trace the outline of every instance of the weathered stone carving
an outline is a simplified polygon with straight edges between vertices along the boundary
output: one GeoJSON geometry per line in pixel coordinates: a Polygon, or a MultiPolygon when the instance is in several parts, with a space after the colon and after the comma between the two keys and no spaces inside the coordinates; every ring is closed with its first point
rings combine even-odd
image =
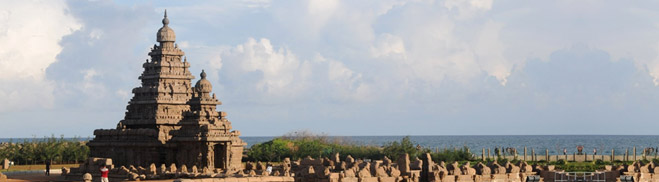
{"type": "Polygon", "coordinates": [[[226,118],[227,113],[215,110],[221,103],[212,92],[212,86],[210,81],[206,79],[206,74],[202,69],[201,78],[193,87],[191,82],[194,77],[189,70],[190,64],[183,56],[184,52],[175,45],[175,33],[168,25],[169,21],[166,15],[163,21],[163,27],[158,30],[157,37],[158,45],[154,45],[149,54],[150,58],[141,66],[145,69],[140,77],[141,85],[132,90],[134,95],[127,107],[124,119],[118,122],[116,129],[100,129],[94,131],[95,138],[88,143],[91,157],[113,158],[115,165],[123,165],[148,166],[152,163],[157,165],[175,163],[188,166],[207,167],[212,170],[217,168],[221,169],[242,168],[241,162],[244,143],[239,137],[240,131],[232,131],[231,122],[226,118]]]}
{"type": "Polygon", "coordinates": [[[397,162],[399,170],[400,170],[401,174],[406,174],[410,172],[410,165],[409,154],[405,153],[406,154],[402,154],[398,159],[398,162],[397,162]]]}
{"type": "Polygon", "coordinates": [[[172,173],[177,173],[178,171],[175,163],[173,163],[170,165],[169,172],[172,173]]]}
{"type": "Polygon", "coordinates": [[[463,176],[464,175],[476,175],[476,171],[475,169],[471,167],[469,162],[466,162],[461,168],[463,176]]]}
{"type": "Polygon", "coordinates": [[[184,163],[180,168],[178,172],[183,173],[188,173],[189,172],[186,165],[184,163]]]}
{"type": "Polygon", "coordinates": [[[487,166],[480,162],[476,165],[477,173],[479,173],[481,175],[491,175],[492,173],[491,174],[491,169],[487,166]]]}
{"type": "Polygon", "coordinates": [[[423,160],[422,162],[417,156],[412,163],[411,166],[411,170],[421,170],[423,164],[423,160]]]}
{"type": "Polygon", "coordinates": [[[167,173],[167,168],[165,164],[161,164],[160,169],[158,174],[162,175],[163,174],[167,173]]]}
{"type": "Polygon", "coordinates": [[[449,175],[461,175],[462,173],[462,172],[459,166],[458,162],[454,162],[448,166],[449,175]]]}
{"type": "Polygon", "coordinates": [[[282,165],[284,176],[290,176],[291,164],[290,158],[285,158],[283,163],[282,165]]]}
{"type": "Polygon", "coordinates": [[[85,173],[83,176],[83,181],[86,182],[92,182],[92,175],[89,173],[85,173]]]}
{"type": "Polygon", "coordinates": [[[370,167],[371,166],[367,165],[359,171],[358,176],[360,178],[370,177],[372,176],[371,174],[370,167]]]}
{"type": "Polygon", "coordinates": [[[148,175],[149,174],[157,174],[158,172],[156,165],[152,163],[149,167],[148,175]]]}

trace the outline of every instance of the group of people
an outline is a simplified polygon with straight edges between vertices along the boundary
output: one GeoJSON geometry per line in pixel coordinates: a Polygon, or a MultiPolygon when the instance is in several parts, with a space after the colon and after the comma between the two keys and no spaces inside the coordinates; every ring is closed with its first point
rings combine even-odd
{"type": "Polygon", "coordinates": [[[499,147],[495,147],[494,151],[495,155],[503,155],[507,154],[509,155],[513,155],[517,154],[517,149],[513,147],[505,147],[507,148],[499,147]]]}

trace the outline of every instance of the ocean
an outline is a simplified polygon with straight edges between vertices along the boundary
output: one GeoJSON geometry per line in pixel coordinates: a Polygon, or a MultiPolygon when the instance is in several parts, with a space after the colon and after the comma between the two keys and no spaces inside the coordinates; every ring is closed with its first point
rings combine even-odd
{"type": "MultiPolygon", "coordinates": [[[[628,149],[631,156],[633,147],[637,147],[637,154],[641,154],[644,148],[655,148],[659,147],[659,135],[494,135],[490,136],[482,135],[468,135],[466,136],[409,136],[412,141],[424,147],[436,149],[469,147],[472,152],[479,156],[483,148],[490,148],[492,153],[495,147],[504,148],[516,148],[518,153],[522,153],[524,147],[526,147],[529,155],[533,148],[537,154],[544,154],[545,149],[549,149],[549,155],[562,154],[565,148],[569,154],[577,151],[577,146],[583,146],[583,151],[591,155],[595,148],[598,154],[606,154],[610,155],[611,149],[615,149],[615,153],[619,155],[624,153],[628,149]]],[[[394,141],[399,141],[405,136],[330,136],[330,138],[334,138],[349,142],[356,144],[381,146],[394,141]]],[[[258,143],[267,142],[275,137],[270,136],[258,137],[250,136],[241,138],[248,143],[248,147],[258,143]]],[[[0,142],[20,142],[24,139],[16,139],[0,138],[0,142]]],[[[89,140],[86,137],[79,140],[89,140]]]]}

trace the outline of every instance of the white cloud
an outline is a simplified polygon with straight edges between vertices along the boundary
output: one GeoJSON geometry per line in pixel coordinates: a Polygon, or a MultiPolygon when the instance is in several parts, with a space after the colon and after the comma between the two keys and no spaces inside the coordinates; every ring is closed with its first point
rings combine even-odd
{"type": "Polygon", "coordinates": [[[250,37],[246,42],[232,47],[218,47],[214,49],[220,55],[212,54],[204,56],[211,68],[210,72],[219,74],[219,80],[214,80],[220,88],[226,88],[226,90],[215,90],[218,92],[241,95],[246,95],[258,102],[273,103],[278,103],[317,98],[329,98],[342,101],[364,100],[368,98],[369,87],[363,81],[362,75],[353,71],[341,62],[325,58],[319,54],[311,59],[301,59],[287,48],[273,45],[269,40],[264,38],[257,40],[250,37]]]}
{"type": "Polygon", "coordinates": [[[444,2],[444,6],[450,10],[456,9],[459,13],[459,17],[463,19],[467,18],[471,18],[475,16],[479,13],[490,10],[492,6],[493,2],[493,0],[447,0],[444,2]]]}
{"type": "Polygon", "coordinates": [[[507,47],[499,40],[499,33],[503,25],[493,21],[488,21],[482,28],[475,46],[475,51],[479,61],[480,67],[490,75],[495,77],[503,85],[507,84],[507,79],[510,75],[513,67],[516,64],[523,64],[524,60],[510,60],[504,56],[504,52],[507,47]]]}
{"type": "Polygon", "coordinates": [[[307,87],[306,83],[310,73],[307,61],[301,61],[292,53],[287,49],[283,48],[275,49],[268,39],[261,39],[257,41],[251,37],[246,43],[239,45],[227,53],[223,55],[225,61],[229,60],[239,62],[238,67],[229,67],[229,69],[239,69],[245,72],[256,72],[260,73],[262,77],[255,85],[256,89],[270,96],[275,96],[292,97],[307,87]]]}
{"type": "Polygon", "coordinates": [[[0,84],[4,85],[0,91],[0,101],[2,105],[12,107],[1,107],[0,111],[28,108],[40,108],[52,106],[53,98],[52,94],[53,84],[44,78],[46,68],[56,61],[56,57],[62,49],[59,43],[63,37],[81,28],[80,24],[67,12],[68,8],[63,1],[6,1],[0,8],[0,41],[0,84]]]}
{"type": "Polygon", "coordinates": [[[376,41],[375,45],[371,47],[371,52],[372,56],[376,58],[385,57],[402,56],[403,60],[406,56],[405,44],[401,38],[391,34],[385,33],[380,35],[376,41]]]}

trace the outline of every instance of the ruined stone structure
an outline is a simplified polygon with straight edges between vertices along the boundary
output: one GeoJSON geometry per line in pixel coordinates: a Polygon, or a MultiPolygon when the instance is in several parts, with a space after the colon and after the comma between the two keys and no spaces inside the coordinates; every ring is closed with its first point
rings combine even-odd
{"type": "Polygon", "coordinates": [[[91,157],[111,158],[116,166],[147,166],[151,164],[164,165],[174,164],[178,165],[195,166],[201,168],[231,170],[241,168],[241,163],[243,148],[246,144],[239,138],[240,132],[231,130],[231,122],[226,119],[227,113],[216,111],[216,106],[222,104],[212,92],[212,85],[206,78],[206,73],[202,70],[201,77],[192,88],[191,83],[194,78],[189,70],[190,64],[184,57],[184,53],[175,43],[176,36],[173,30],[168,26],[169,22],[166,11],[162,26],[157,33],[157,41],[160,45],[154,45],[149,54],[150,58],[143,65],[144,70],[140,78],[142,85],[131,90],[134,95],[129,102],[124,119],[120,121],[115,129],[100,129],[94,131],[95,138],[88,143],[91,151],[91,157]]]}

